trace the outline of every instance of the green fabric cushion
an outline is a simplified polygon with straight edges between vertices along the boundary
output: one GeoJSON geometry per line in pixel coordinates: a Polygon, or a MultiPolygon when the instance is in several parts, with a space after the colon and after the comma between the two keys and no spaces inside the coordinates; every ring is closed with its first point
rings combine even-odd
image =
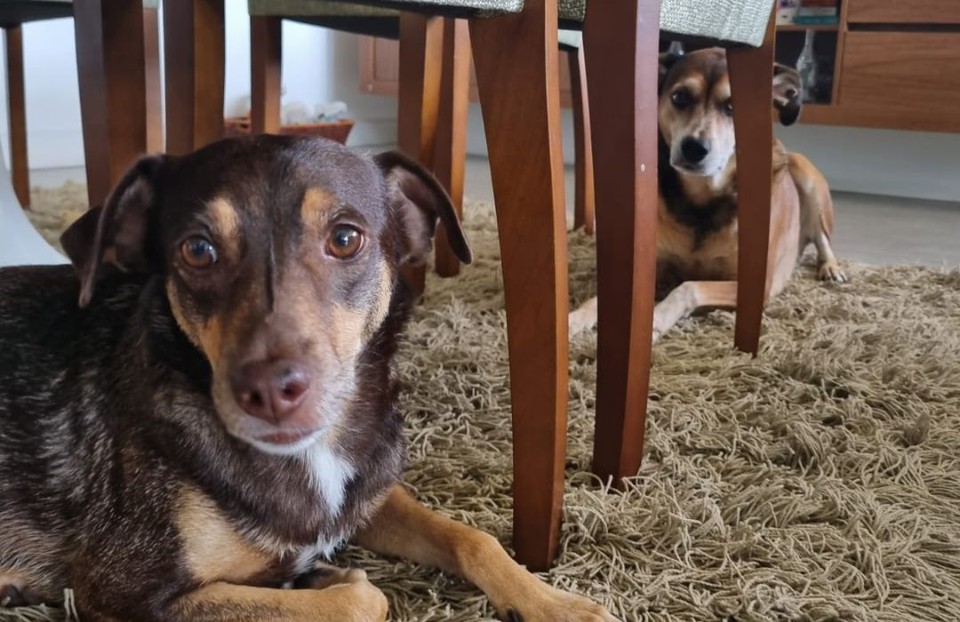
{"type": "Polygon", "coordinates": [[[775,0],[661,0],[660,28],[663,32],[686,36],[700,37],[725,42],[747,44],[757,48],[762,42],[775,0]]]}
{"type": "MultiPolygon", "coordinates": [[[[761,44],[775,0],[661,0],[660,28],[663,33],[757,46],[761,44]]],[[[522,10],[524,0],[364,0],[356,2],[328,2],[324,0],[250,0],[250,14],[255,15],[309,16],[376,16],[393,15],[389,9],[422,11],[456,15],[514,13],[522,10]]],[[[565,22],[582,22],[587,0],[558,0],[559,18],[565,22]]]]}

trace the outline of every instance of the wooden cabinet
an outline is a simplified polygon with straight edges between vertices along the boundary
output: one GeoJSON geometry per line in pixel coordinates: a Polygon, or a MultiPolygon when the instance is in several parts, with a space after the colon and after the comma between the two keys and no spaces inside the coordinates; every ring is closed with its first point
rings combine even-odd
{"type": "MultiPolygon", "coordinates": [[[[800,122],[863,127],[944,132],[960,132],[960,33],[960,0],[841,0],[840,25],[815,27],[816,37],[827,57],[820,60],[831,81],[830,95],[822,103],[805,105],[800,122]]],[[[798,41],[805,29],[799,26],[778,27],[778,60],[792,65],[799,51],[798,41]]]]}
{"type": "Polygon", "coordinates": [[[849,23],[878,24],[960,24],[960,3],[956,0],[849,0],[850,5],[847,19],[849,23]]]}
{"type": "Polygon", "coordinates": [[[912,32],[848,32],[846,38],[841,70],[840,107],[862,116],[872,125],[885,126],[889,125],[912,129],[960,132],[960,33],[912,32]]]}

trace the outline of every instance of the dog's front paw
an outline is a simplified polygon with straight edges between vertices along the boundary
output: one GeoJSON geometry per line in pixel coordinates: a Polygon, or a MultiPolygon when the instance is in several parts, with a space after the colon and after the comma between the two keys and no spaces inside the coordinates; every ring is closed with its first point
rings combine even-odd
{"type": "Polygon", "coordinates": [[[0,575],[0,608],[28,606],[41,604],[43,600],[39,594],[24,582],[16,578],[0,575]]]}
{"type": "Polygon", "coordinates": [[[828,281],[836,283],[845,283],[849,280],[836,261],[829,261],[824,263],[819,267],[818,274],[819,280],[828,281]]]}
{"type": "Polygon", "coordinates": [[[530,599],[526,604],[509,607],[500,615],[505,622],[619,622],[604,607],[586,598],[547,587],[542,594],[530,599]]]}

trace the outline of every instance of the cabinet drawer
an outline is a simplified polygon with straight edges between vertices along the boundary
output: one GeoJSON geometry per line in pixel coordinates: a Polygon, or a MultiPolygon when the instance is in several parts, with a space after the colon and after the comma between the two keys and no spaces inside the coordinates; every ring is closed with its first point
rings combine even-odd
{"type": "Polygon", "coordinates": [[[960,97],[960,33],[940,33],[848,32],[842,62],[840,102],[844,108],[857,108],[866,111],[881,111],[893,118],[900,114],[905,122],[915,118],[917,127],[944,125],[955,128],[958,124],[957,102],[960,97]]]}
{"type": "Polygon", "coordinates": [[[848,21],[854,23],[930,24],[960,24],[960,1],[956,0],[846,0],[849,2],[848,21]]]}

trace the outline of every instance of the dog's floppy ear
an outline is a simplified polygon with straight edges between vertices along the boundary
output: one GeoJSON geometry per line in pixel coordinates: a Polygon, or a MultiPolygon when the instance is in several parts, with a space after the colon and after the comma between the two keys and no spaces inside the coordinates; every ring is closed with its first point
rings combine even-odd
{"type": "Polygon", "coordinates": [[[779,112],[779,118],[782,125],[789,126],[796,122],[799,118],[802,106],[802,85],[799,74],[795,69],[775,62],[773,78],[773,105],[779,112]]]}
{"type": "Polygon", "coordinates": [[[452,250],[463,263],[469,264],[472,260],[472,254],[450,198],[436,179],[412,159],[398,152],[393,151],[375,155],[374,160],[387,180],[389,197],[401,240],[402,252],[401,263],[422,264],[429,255],[438,220],[444,228],[452,250]]]}
{"type": "Polygon", "coordinates": [[[149,209],[155,198],[154,181],[157,172],[166,160],[166,156],[148,156],[141,159],[124,175],[110,194],[102,207],[94,207],[72,224],[61,236],[60,242],[78,273],[81,283],[79,306],[84,307],[88,305],[92,297],[95,282],[103,263],[111,263],[123,270],[134,270],[143,268],[145,264],[145,242],[149,209]]]}

